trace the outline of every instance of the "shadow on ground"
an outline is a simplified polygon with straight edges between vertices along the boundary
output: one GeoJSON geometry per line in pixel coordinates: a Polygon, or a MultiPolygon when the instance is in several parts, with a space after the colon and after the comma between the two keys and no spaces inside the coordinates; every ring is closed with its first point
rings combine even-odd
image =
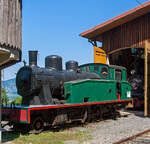
{"type": "Polygon", "coordinates": [[[4,132],[2,132],[2,143],[5,143],[10,142],[19,137],[21,133],[17,132],[9,131],[8,132],[6,131],[4,132]]]}
{"type": "Polygon", "coordinates": [[[132,109],[134,108],[129,108],[123,111],[128,112],[135,115],[136,116],[141,117],[145,117],[144,114],[144,110],[142,108],[134,109],[136,108],[132,109]]]}

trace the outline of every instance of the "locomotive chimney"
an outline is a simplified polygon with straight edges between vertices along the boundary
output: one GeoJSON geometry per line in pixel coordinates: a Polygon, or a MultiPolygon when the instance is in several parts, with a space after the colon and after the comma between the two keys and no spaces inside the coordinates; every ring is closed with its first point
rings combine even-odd
{"type": "Polygon", "coordinates": [[[29,51],[29,66],[37,66],[37,57],[38,51],[29,51]]]}

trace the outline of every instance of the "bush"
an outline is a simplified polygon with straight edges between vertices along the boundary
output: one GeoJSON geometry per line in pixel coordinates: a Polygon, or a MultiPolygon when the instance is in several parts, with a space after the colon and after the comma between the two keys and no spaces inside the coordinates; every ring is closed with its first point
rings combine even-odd
{"type": "Polygon", "coordinates": [[[15,98],[11,101],[10,105],[11,104],[20,105],[22,102],[22,98],[23,97],[19,96],[15,98]]]}
{"type": "Polygon", "coordinates": [[[1,101],[2,105],[8,105],[9,101],[8,95],[7,94],[5,88],[2,88],[1,93],[1,101]]]}

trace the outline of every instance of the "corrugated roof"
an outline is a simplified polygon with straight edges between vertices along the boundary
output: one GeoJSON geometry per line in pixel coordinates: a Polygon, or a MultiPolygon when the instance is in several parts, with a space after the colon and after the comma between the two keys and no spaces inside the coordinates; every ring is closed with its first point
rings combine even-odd
{"type": "Polygon", "coordinates": [[[93,39],[97,37],[98,36],[100,37],[102,33],[103,33],[116,27],[122,24],[126,23],[139,17],[145,14],[150,12],[150,1],[147,2],[139,6],[124,13],[120,15],[115,17],[112,19],[105,22],[90,29],[80,34],[80,36],[90,39],[93,39]]]}

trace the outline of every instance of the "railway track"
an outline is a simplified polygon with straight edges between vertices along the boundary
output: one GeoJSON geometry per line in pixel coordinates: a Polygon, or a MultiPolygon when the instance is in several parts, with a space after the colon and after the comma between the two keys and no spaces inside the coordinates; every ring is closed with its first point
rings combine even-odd
{"type": "Polygon", "coordinates": [[[114,143],[115,144],[150,144],[150,129],[145,131],[144,131],[133,136],[129,137],[125,139],[123,139],[119,141],[114,143]]]}

